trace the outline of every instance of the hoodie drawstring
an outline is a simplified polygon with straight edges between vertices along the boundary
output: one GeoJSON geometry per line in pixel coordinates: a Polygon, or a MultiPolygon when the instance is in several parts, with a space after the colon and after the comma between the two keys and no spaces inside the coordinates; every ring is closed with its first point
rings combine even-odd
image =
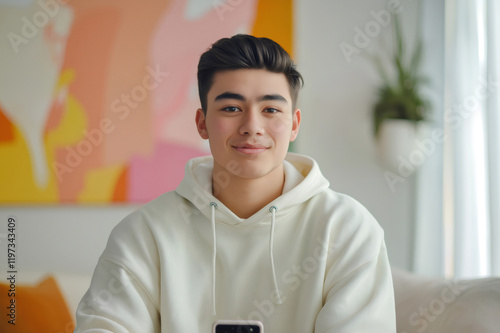
{"type": "MultiPolygon", "coordinates": [[[[216,316],[216,240],[215,217],[215,211],[218,207],[215,202],[210,202],[211,212],[211,220],[213,239],[213,246],[212,269],[212,297],[213,315],[216,316]]],[[[274,261],[273,249],[274,241],[274,232],[277,207],[272,205],[269,210],[272,215],[269,247],[269,251],[272,271],[274,287],[274,291],[276,292],[277,304],[282,304],[283,302],[279,293],[276,275],[276,271],[274,261]]]]}
{"type": "Polygon", "coordinates": [[[212,268],[212,288],[213,314],[215,317],[216,313],[216,240],[215,219],[215,211],[218,207],[216,203],[215,202],[211,202],[210,204],[211,208],[211,222],[212,226],[213,242],[213,247],[212,268]]]}
{"type": "Polygon", "coordinates": [[[273,251],[274,235],[275,219],[275,215],[278,208],[275,206],[271,206],[269,210],[272,214],[271,224],[270,239],[269,248],[271,264],[274,286],[274,291],[276,292],[277,298],[277,304],[282,304],[281,296],[280,296],[277,283],[273,251]]]}

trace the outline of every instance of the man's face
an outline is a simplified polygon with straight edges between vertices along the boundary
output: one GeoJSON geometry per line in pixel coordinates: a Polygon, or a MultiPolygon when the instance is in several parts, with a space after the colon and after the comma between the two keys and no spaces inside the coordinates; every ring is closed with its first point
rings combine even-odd
{"type": "Polygon", "coordinates": [[[217,72],[213,78],[213,84],[207,95],[207,111],[205,116],[202,110],[198,109],[196,116],[197,127],[201,137],[209,140],[211,151],[214,158],[214,170],[225,170],[231,174],[243,178],[257,178],[264,177],[282,166],[290,142],[294,140],[298,133],[300,122],[300,110],[292,111],[292,102],[288,83],[284,74],[271,72],[264,69],[240,69],[217,72]]]}

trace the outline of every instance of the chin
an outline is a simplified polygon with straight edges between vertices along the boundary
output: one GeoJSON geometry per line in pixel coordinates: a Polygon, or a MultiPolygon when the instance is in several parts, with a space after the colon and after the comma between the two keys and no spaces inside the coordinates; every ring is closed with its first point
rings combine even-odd
{"type": "Polygon", "coordinates": [[[241,171],[237,176],[241,178],[248,179],[256,179],[265,177],[272,173],[273,171],[277,169],[278,166],[263,166],[260,162],[259,164],[261,165],[248,166],[244,166],[241,171]]]}

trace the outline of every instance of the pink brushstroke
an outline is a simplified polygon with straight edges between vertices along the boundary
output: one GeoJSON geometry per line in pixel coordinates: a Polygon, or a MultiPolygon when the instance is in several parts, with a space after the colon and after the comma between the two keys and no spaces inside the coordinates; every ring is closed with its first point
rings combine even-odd
{"type": "Polygon", "coordinates": [[[155,155],[148,157],[136,156],[131,159],[129,170],[128,202],[146,202],[168,191],[174,190],[180,182],[184,174],[184,167],[186,162],[190,159],[197,156],[206,155],[207,153],[197,149],[170,143],[159,143],[154,147],[155,155]]]}

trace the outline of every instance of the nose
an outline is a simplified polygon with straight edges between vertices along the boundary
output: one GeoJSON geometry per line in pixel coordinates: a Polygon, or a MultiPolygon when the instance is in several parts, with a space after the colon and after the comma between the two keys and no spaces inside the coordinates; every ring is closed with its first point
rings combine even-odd
{"type": "Polygon", "coordinates": [[[241,135],[264,135],[264,129],[262,116],[258,110],[248,110],[242,118],[242,120],[239,131],[241,135]]]}

